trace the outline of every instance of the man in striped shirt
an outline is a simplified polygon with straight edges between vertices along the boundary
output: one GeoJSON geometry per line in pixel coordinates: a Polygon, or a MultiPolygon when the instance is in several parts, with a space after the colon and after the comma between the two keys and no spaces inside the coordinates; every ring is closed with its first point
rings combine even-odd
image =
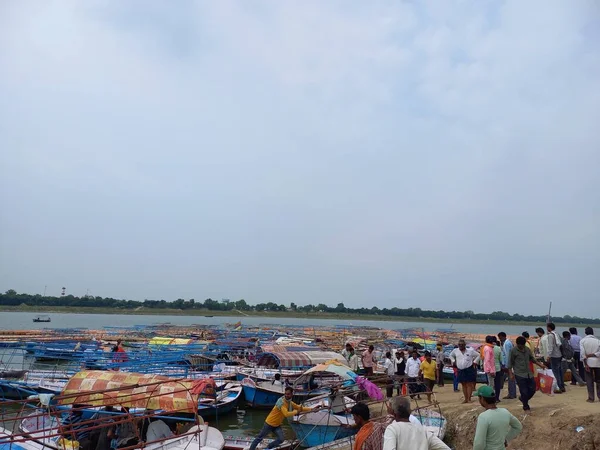
{"type": "Polygon", "coordinates": [[[79,442],[79,448],[82,450],[89,450],[90,444],[90,432],[88,428],[91,425],[83,418],[82,409],[85,405],[73,404],[72,409],[68,416],[62,421],[62,429],[61,433],[64,438],[70,440],[75,440],[79,442]]]}

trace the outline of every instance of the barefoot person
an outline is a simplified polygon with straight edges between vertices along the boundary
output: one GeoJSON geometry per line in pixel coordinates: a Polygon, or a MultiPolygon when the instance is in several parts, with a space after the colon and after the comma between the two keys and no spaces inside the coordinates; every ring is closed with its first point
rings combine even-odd
{"type": "Polygon", "coordinates": [[[478,393],[480,405],[486,410],[478,416],[475,435],[473,443],[473,450],[504,450],[508,442],[516,437],[522,431],[522,424],[509,411],[504,408],[497,408],[495,390],[490,386],[481,386],[477,392],[478,393]]]}
{"type": "Polygon", "coordinates": [[[286,386],[284,396],[279,399],[265,420],[263,427],[259,434],[254,440],[250,446],[250,450],[255,450],[258,445],[268,433],[273,433],[277,438],[269,444],[266,448],[273,448],[279,446],[284,440],[282,425],[285,418],[292,417],[298,413],[311,411],[319,407],[311,408],[304,407],[292,402],[293,392],[293,388],[286,386]]]}
{"type": "Polygon", "coordinates": [[[458,347],[451,352],[450,357],[453,367],[458,368],[458,381],[462,386],[464,397],[463,403],[471,402],[471,395],[475,389],[477,373],[476,367],[480,359],[478,352],[469,347],[467,348],[465,340],[461,339],[458,343],[458,347]]]}

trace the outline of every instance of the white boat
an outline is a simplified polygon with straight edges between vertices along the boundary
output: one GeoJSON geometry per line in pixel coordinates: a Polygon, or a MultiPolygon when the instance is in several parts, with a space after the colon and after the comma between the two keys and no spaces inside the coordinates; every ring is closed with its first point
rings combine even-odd
{"type": "MultiPolygon", "coordinates": [[[[183,435],[169,438],[162,441],[146,445],[144,448],[150,450],[188,450],[191,448],[202,450],[222,450],[225,444],[225,440],[222,434],[218,429],[208,426],[199,416],[199,424],[194,426],[183,435]]],[[[58,443],[59,435],[59,424],[56,418],[47,414],[43,414],[36,412],[23,419],[19,427],[21,432],[31,437],[31,441],[27,442],[36,446],[23,448],[14,447],[14,450],[55,450],[59,449],[58,443]]],[[[9,449],[4,449],[0,444],[0,450],[11,450],[9,449]]]]}
{"type": "MultiPolygon", "coordinates": [[[[242,436],[244,437],[236,436],[225,436],[225,445],[224,450],[248,450],[250,446],[254,439],[254,436],[242,436]]],[[[273,448],[269,450],[289,450],[295,447],[298,441],[286,440],[277,447],[273,448]]],[[[264,439],[258,444],[257,449],[259,450],[263,450],[269,446],[275,439],[264,439]]]]}
{"type": "Polygon", "coordinates": [[[442,440],[445,436],[447,425],[447,419],[439,412],[426,407],[412,412],[411,417],[411,422],[417,423],[412,419],[414,418],[429,432],[430,432],[442,440]]]}
{"type": "Polygon", "coordinates": [[[28,440],[23,440],[23,438],[19,436],[14,436],[12,432],[9,431],[2,427],[0,427],[0,450],[44,450],[44,446],[36,442],[28,440]]]}
{"type": "Polygon", "coordinates": [[[202,423],[191,428],[185,435],[173,437],[157,443],[147,445],[144,449],[151,450],[187,450],[191,449],[210,450],[223,450],[225,444],[225,440],[221,432],[217,429],[213,427],[209,427],[207,423],[202,423]]]}

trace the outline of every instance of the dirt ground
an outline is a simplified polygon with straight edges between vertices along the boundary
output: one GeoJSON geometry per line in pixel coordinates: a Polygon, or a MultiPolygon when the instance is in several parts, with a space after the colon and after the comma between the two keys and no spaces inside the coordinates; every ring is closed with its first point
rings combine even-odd
{"type": "MultiPolygon", "coordinates": [[[[517,400],[504,400],[498,405],[507,409],[523,423],[523,432],[509,444],[508,449],[515,450],[600,450],[600,402],[586,403],[587,391],[585,387],[567,385],[567,393],[550,396],[537,392],[530,402],[531,411],[526,412],[522,410],[522,404],[517,400]],[[580,432],[575,431],[578,426],[585,428],[580,432]]],[[[451,384],[441,388],[435,386],[436,396],[442,412],[448,420],[448,426],[445,441],[456,450],[472,449],[477,417],[483,411],[477,397],[473,397],[473,402],[469,404],[461,404],[463,398],[461,392],[455,393],[451,384]]],[[[426,399],[412,403],[421,406],[428,404],[426,399]]]]}

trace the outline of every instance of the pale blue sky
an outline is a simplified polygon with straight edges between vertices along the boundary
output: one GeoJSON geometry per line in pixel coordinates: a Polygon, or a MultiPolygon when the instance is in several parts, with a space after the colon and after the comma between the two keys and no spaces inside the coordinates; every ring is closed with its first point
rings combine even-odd
{"type": "Polygon", "coordinates": [[[72,293],[136,299],[243,298],[250,302],[344,303],[348,306],[412,307],[544,314],[551,300],[557,315],[600,316],[600,144],[597,127],[600,110],[600,9],[595,1],[410,1],[370,2],[324,1],[161,1],[13,1],[0,2],[0,289],[57,294],[63,285],[72,293]]]}

